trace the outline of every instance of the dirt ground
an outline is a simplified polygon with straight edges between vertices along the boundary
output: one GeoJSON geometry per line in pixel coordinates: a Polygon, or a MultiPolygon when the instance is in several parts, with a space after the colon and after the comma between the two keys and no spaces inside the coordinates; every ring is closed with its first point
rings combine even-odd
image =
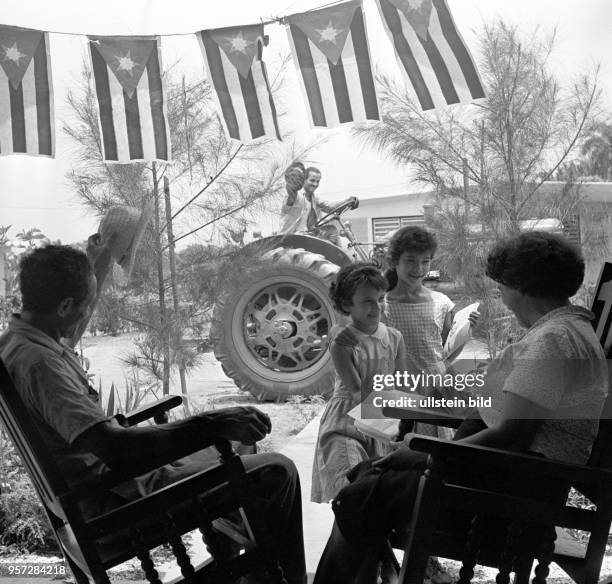
{"type": "MultiPolygon", "coordinates": [[[[296,434],[315,416],[323,409],[323,402],[317,401],[310,403],[297,399],[293,399],[286,403],[260,403],[248,393],[243,392],[224,374],[220,365],[215,359],[213,353],[203,353],[201,364],[190,371],[187,377],[188,399],[192,412],[241,405],[254,405],[269,415],[272,421],[272,433],[258,444],[258,450],[264,452],[282,449],[290,438],[296,434]]],[[[92,383],[97,390],[101,385],[104,402],[113,383],[117,389],[119,399],[123,404],[126,386],[132,374],[122,359],[134,349],[135,334],[125,334],[116,337],[106,336],[92,336],[84,337],[82,343],[84,356],[90,361],[89,373],[95,374],[92,383]]],[[[171,394],[181,394],[180,380],[177,375],[171,379],[171,394]]]]}

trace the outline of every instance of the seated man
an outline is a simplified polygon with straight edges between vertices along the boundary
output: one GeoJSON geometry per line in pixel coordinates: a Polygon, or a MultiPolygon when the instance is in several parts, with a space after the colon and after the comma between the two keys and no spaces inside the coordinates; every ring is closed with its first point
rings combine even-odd
{"type": "Polygon", "coordinates": [[[285,174],[287,196],[282,207],[282,225],[281,230],[283,234],[309,231],[327,239],[337,245],[341,244],[337,225],[331,223],[315,229],[316,221],[335,208],[344,203],[353,202],[353,208],[357,208],[358,202],[356,197],[350,197],[336,204],[332,204],[318,200],[315,195],[315,191],[318,187],[321,179],[321,171],[315,167],[304,168],[303,164],[297,161],[289,166],[285,174]]]}
{"type": "MultiPolygon", "coordinates": [[[[19,277],[23,307],[22,313],[13,316],[8,328],[0,338],[0,354],[20,394],[69,484],[99,475],[109,469],[129,468],[133,464],[184,451],[190,445],[199,445],[203,450],[115,487],[103,498],[91,498],[84,506],[85,515],[91,516],[140,497],[202,470],[216,462],[216,454],[211,446],[217,438],[254,443],[271,431],[270,417],[253,407],[236,407],[206,412],[164,425],[126,428],[104,414],[97,400],[97,396],[72,349],[61,338],[76,340],[87,324],[110,265],[109,241],[101,245],[99,234],[89,238],[87,254],[68,246],[50,245],[35,250],[21,258],[19,277]]],[[[278,453],[243,456],[243,463],[256,485],[256,495],[263,500],[265,514],[277,542],[282,568],[289,584],[302,584],[306,582],[299,479],[293,462],[278,453]]]]}

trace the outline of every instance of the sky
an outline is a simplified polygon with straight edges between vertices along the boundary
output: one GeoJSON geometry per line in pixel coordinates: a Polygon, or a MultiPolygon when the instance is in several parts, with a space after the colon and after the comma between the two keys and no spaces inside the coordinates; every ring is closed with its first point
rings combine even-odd
{"type": "MultiPolygon", "coordinates": [[[[56,123],[56,159],[18,155],[0,157],[0,225],[12,225],[9,237],[24,229],[38,227],[52,239],[60,239],[65,243],[81,241],[96,230],[99,219],[84,209],[71,190],[65,176],[73,165],[73,146],[61,133],[61,124],[70,122],[65,92],[78,82],[86,47],[84,35],[162,35],[162,59],[165,65],[181,60],[179,65],[192,80],[205,77],[203,59],[194,32],[203,29],[256,23],[329,4],[324,0],[266,0],[260,3],[249,0],[146,0],[108,0],[101,2],[86,0],[26,0],[22,2],[0,0],[0,23],[49,31],[56,123]]],[[[552,69],[564,83],[601,62],[600,80],[604,93],[604,106],[612,113],[612,1],[602,0],[447,0],[459,30],[473,54],[478,50],[478,30],[482,22],[502,18],[528,32],[538,26],[545,35],[557,30],[556,48],[551,60],[552,69]]],[[[281,120],[281,131],[290,129],[301,143],[325,140],[309,156],[308,162],[321,168],[323,175],[319,192],[322,199],[338,201],[350,195],[365,197],[423,190],[421,185],[410,184],[410,168],[397,166],[353,138],[347,126],[332,130],[312,130],[309,126],[292,61],[286,72],[287,115],[281,120]]],[[[376,69],[399,77],[392,46],[383,29],[374,0],[363,0],[371,57],[376,69]]],[[[284,26],[275,23],[265,26],[271,42],[263,55],[272,74],[280,53],[287,53],[289,49],[284,26]]]]}

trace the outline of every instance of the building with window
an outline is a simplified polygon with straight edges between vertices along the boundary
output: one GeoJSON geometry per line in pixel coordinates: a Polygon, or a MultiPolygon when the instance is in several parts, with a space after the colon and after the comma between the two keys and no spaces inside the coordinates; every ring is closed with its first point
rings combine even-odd
{"type": "MultiPolygon", "coordinates": [[[[604,182],[590,182],[581,184],[580,193],[582,201],[580,214],[576,213],[559,221],[552,219],[539,220],[527,219],[523,222],[525,229],[537,228],[562,232],[573,241],[581,245],[587,257],[587,282],[595,281],[602,263],[605,259],[612,260],[612,183],[604,182]]],[[[407,225],[425,225],[425,214],[433,211],[434,195],[433,191],[426,191],[367,197],[360,198],[359,208],[346,214],[345,218],[350,222],[358,242],[381,242],[388,233],[407,225]]],[[[550,181],[543,184],[537,191],[538,196],[549,196],[564,188],[565,183],[550,181]]],[[[473,230],[478,231],[479,227],[475,225],[473,230]]]]}

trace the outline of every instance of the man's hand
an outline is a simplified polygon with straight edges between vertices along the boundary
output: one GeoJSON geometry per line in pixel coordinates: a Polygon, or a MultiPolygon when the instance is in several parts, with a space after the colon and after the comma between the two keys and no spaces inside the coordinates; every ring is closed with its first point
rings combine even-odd
{"type": "Polygon", "coordinates": [[[244,444],[252,444],[264,438],[271,430],[271,421],[268,415],[253,407],[249,406],[243,407],[233,407],[204,413],[199,415],[206,418],[212,422],[214,427],[213,432],[216,437],[224,438],[228,440],[238,441],[244,444]]]}
{"type": "Polygon", "coordinates": [[[353,210],[358,208],[359,206],[359,200],[356,196],[352,196],[347,199],[347,203],[350,202],[351,204],[351,209],[353,210]]]}
{"type": "Polygon", "coordinates": [[[94,273],[98,281],[98,286],[100,287],[109,270],[112,259],[111,253],[112,245],[116,239],[118,234],[114,232],[107,240],[102,241],[100,233],[97,233],[89,236],[87,243],[86,252],[94,271],[94,273]]]}
{"type": "Polygon", "coordinates": [[[297,193],[303,186],[305,179],[305,169],[303,164],[299,162],[294,162],[285,170],[285,178],[287,191],[293,193],[297,193]]]}

